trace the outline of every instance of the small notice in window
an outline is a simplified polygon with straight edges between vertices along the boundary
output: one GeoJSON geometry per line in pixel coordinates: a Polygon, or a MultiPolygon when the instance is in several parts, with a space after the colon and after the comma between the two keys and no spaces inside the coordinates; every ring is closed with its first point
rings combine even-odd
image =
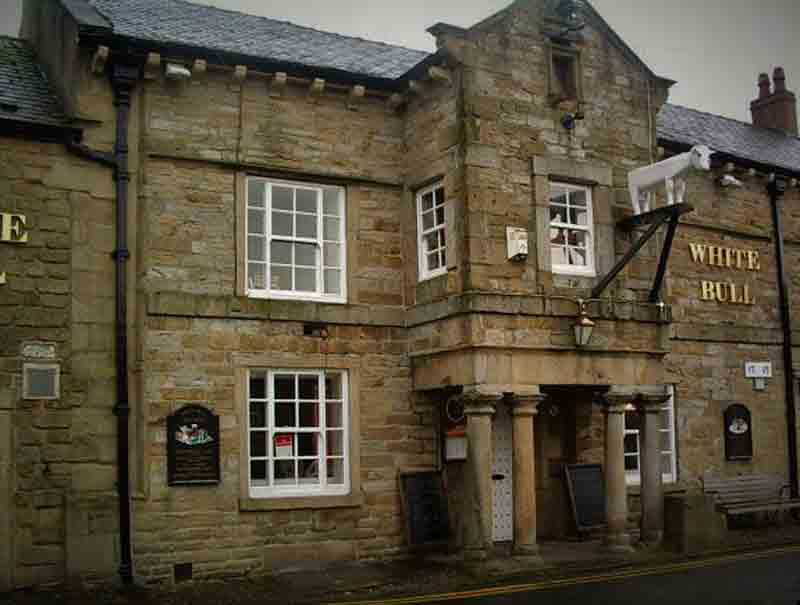
{"type": "Polygon", "coordinates": [[[745,362],[745,368],[746,378],[772,378],[772,366],[771,362],[745,362]]]}
{"type": "Polygon", "coordinates": [[[275,449],[276,457],[293,457],[293,435],[277,435],[275,438],[275,449]]]}

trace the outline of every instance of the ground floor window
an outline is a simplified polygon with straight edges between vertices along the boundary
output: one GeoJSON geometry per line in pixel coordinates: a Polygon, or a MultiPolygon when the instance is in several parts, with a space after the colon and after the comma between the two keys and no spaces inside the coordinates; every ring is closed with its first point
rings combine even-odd
{"type": "Polygon", "coordinates": [[[349,467],[349,416],[347,375],[346,371],[304,370],[252,370],[248,374],[248,435],[249,484],[251,497],[280,497],[348,494],[350,486],[349,467]]]}
{"type": "MultiPolygon", "coordinates": [[[[677,481],[676,463],[674,397],[674,387],[668,386],[670,396],[659,415],[659,431],[661,458],[662,478],[663,482],[668,483],[677,481]]],[[[624,449],[625,461],[626,481],[628,485],[639,485],[641,480],[640,473],[640,442],[641,416],[636,410],[632,409],[625,413],[625,445],[624,449]]]]}

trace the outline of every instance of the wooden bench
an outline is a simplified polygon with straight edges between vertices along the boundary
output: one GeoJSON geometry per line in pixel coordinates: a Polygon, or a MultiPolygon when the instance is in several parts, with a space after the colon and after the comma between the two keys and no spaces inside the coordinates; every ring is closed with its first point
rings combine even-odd
{"type": "Polygon", "coordinates": [[[800,509],[800,499],[790,499],[789,494],[790,489],[786,480],[781,476],[772,474],[751,474],[732,477],[718,477],[707,475],[703,478],[703,492],[715,494],[717,508],[728,516],[732,516],[760,512],[776,512],[782,518],[784,512],[794,509],[800,509]]]}

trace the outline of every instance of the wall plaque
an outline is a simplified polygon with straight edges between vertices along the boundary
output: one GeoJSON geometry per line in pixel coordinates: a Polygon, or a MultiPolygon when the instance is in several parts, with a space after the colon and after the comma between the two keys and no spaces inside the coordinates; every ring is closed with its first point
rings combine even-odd
{"type": "Polygon", "coordinates": [[[726,409],[724,413],[724,427],[726,459],[732,461],[750,460],[753,456],[752,433],[751,415],[746,406],[739,404],[733,404],[726,409]]]}
{"type": "Polygon", "coordinates": [[[202,406],[190,405],[184,407],[167,418],[167,438],[168,482],[169,486],[182,485],[201,485],[216,484],[220,482],[220,453],[219,418],[202,406]]]}

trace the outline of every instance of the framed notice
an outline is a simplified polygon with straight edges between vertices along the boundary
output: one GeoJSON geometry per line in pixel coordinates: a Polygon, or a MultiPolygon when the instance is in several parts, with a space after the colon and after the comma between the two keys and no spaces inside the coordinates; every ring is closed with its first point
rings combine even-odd
{"type": "Polygon", "coordinates": [[[600,464],[576,464],[564,466],[564,470],[577,531],[582,534],[594,528],[603,527],[606,523],[605,486],[602,467],[600,464]]]}
{"type": "Polygon", "coordinates": [[[167,438],[168,482],[169,486],[190,485],[206,485],[217,484],[221,481],[220,468],[220,445],[219,418],[203,406],[191,405],[179,410],[167,418],[167,438]]]}

